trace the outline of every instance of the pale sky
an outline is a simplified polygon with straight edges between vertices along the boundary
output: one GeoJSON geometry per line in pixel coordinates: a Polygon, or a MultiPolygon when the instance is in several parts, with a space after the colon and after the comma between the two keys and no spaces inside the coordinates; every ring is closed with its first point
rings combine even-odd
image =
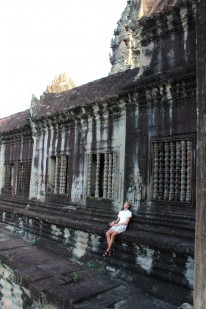
{"type": "Polygon", "coordinates": [[[77,85],[80,85],[108,75],[110,71],[111,67],[109,60],[110,44],[115,29],[123,11],[127,4],[127,0],[1,0],[0,5],[0,27],[1,49],[0,57],[1,81],[1,93],[0,118],[8,116],[15,113],[30,108],[32,93],[38,97],[44,92],[55,76],[65,72],[72,78],[77,85]]]}

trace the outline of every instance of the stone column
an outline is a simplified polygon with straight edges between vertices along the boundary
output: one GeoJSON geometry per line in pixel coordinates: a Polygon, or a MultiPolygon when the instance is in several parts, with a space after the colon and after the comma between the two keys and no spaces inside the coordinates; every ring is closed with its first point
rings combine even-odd
{"type": "Polygon", "coordinates": [[[205,29],[206,17],[206,0],[200,0],[195,3],[197,3],[197,28],[196,32],[197,36],[197,108],[197,164],[196,197],[197,195],[196,204],[196,231],[195,254],[195,275],[194,298],[194,309],[206,309],[206,286],[205,282],[206,274],[206,33],[205,29]]]}

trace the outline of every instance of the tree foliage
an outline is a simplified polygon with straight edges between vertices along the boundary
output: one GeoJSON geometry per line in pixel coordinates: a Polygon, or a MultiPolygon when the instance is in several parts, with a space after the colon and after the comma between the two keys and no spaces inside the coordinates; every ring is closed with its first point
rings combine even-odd
{"type": "Polygon", "coordinates": [[[46,91],[44,92],[49,93],[59,93],[64,91],[69,90],[75,87],[76,86],[74,82],[67,74],[66,72],[55,77],[51,83],[51,85],[47,86],[46,91]]]}

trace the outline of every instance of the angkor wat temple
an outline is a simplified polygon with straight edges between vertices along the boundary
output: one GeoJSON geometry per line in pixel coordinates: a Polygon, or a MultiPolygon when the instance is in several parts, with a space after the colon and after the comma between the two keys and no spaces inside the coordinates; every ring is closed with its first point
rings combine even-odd
{"type": "Polygon", "coordinates": [[[192,0],[130,0],[118,23],[111,43],[112,53],[110,57],[112,68],[108,76],[61,93],[43,94],[39,100],[33,96],[30,109],[0,120],[0,209],[1,221],[6,224],[16,233],[29,237],[36,237],[38,243],[57,250],[61,248],[68,256],[82,261],[102,259],[102,255],[105,249],[105,239],[104,235],[108,222],[114,218],[125,200],[132,202],[133,219],[127,231],[117,237],[114,254],[107,262],[114,276],[130,281],[145,290],[170,300],[177,304],[184,302],[192,303],[194,256],[196,189],[196,135],[197,131],[196,98],[196,2],[192,0]]]}

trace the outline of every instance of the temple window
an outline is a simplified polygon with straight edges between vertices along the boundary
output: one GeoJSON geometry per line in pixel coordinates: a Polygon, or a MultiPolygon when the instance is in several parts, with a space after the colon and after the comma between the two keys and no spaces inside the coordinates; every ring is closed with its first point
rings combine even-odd
{"type": "Polygon", "coordinates": [[[67,190],[67,184],[68,164],[68,156],[63,155],[61,156],[50,157],[49,170],[49,186],[51,191],[55,194],[66,194],[67,190]]]}
{"type": "Polygon", "coordinates": [[[153,157],[152,176],[153,180],[152,199],[162,201],[175,201],[184,202],[188,203],[191,202],[191,192],[192,170],[192,139],[187,139],[185,140],[177,140],[162,142],[153,142],[153,157]]]}
{"type": "Polygon", "coordinates": [[[4,186],[4,190],[8,191],[12,190],[12,188],[14,181],[14,164],[12,163],[5,163],[5,171],[4,186]]]}
{"type": "Polygon", "coordinates": [[[30,181],[31,171],[31,162],[30,160],[28,161],[18,162],[17,179],[17,191],[20,192],[29,192],[30,181]]]}
{"type": "Polygon", "coordinates": [[[88,164],[87,187],[87,194],[88,196],[108,198],[114,198],[115,184],[116,161],[116,153],[98,153],[96,154],[89,154],[88,157],[88,164]]]}

